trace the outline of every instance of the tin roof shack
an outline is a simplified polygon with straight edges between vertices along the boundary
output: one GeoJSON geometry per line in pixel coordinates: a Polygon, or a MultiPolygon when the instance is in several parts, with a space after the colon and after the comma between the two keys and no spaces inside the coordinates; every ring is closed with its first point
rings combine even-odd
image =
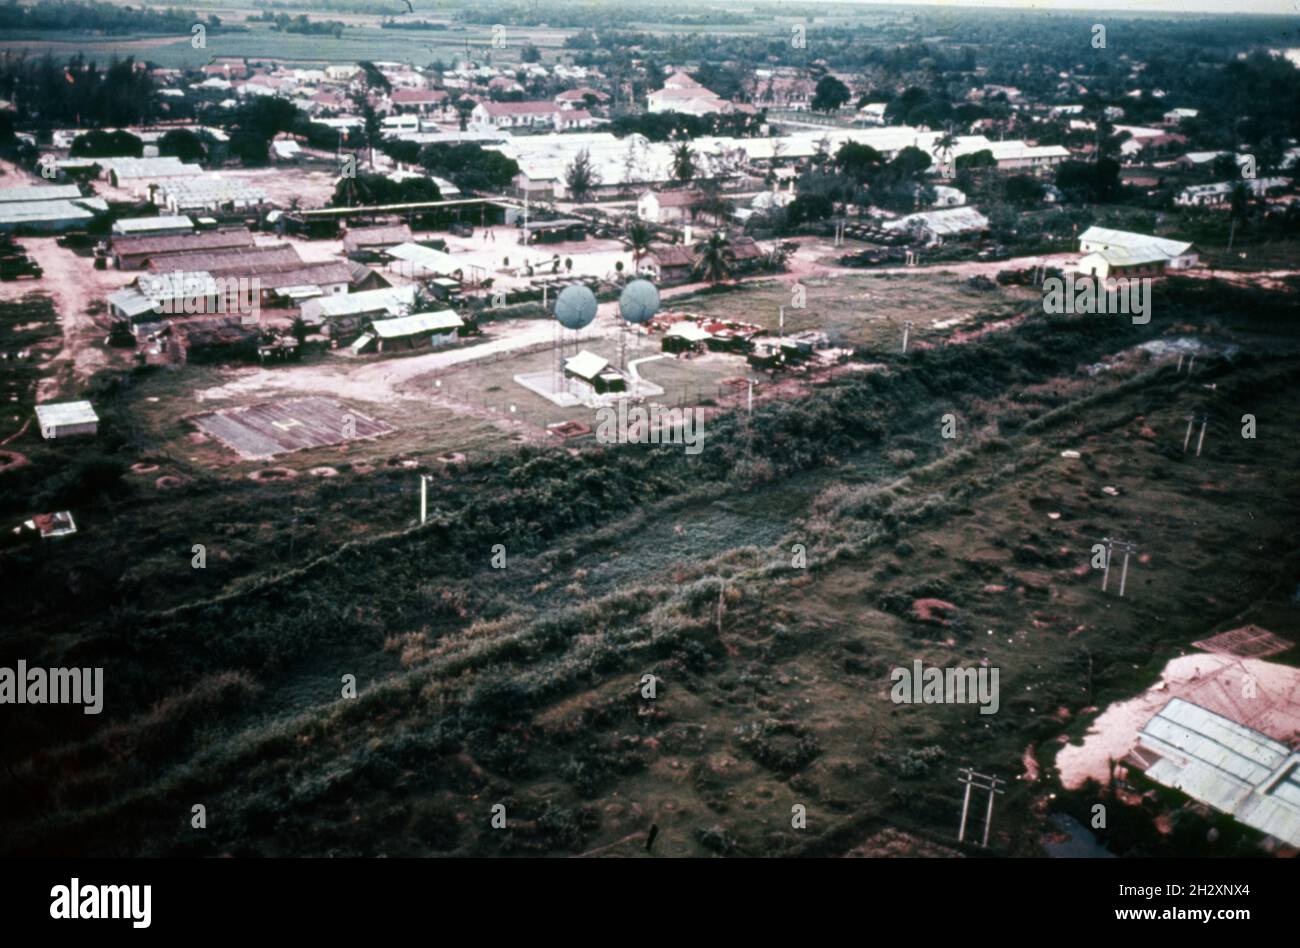
{"type": "Polygon", "coordinates": [[[1130,760],[1144,768],[1146,777],[1184,793],[1276,839],[1300,848],[1300,753],[1261,732],[1181,698],[1174,697],[1143,727],[1130,760]]]}
{"type": "Polygon", "coordinates": [[[97,435],[99,419],[90,402],[84,401],[39,404],[34,408],[42,437],[48,440],[84,435],[97,435]]]}
{"type": "Polygon", "coordinates": [[[703,351],[712,339],[712,335],[699,325],[693,322],[683,321],[674,324],[665,332],[661,346],[663,352],[677,355],[682,353],[703,351]]]}
{"type": "Polygon", "coordinates": [[[302,304],[301,313],[303,319],[309,326],[318,327],[338,344],[356,337],[373,320],[408,315],[415,305],[416,289],[413,285],[356,293],[332,295],[307,300],[302,304]]]}
{"type": "Polygon", "coordinates": [[[381,260],[381,250],[413,242],[413,236],[409,226],[404,224],[349,228],[344,237],[343,246],[348,259],[364,263],[381,260]]]}
{"type": "Polygon", "coordinates": [[[204,232],[184,235],[156,236],[126,236],[114,237],[111,242],[111,252],[115,267],[124,270],[139,270],[151,263],[158,263],[161,269],[168,269],[165,258],[174,255],[254,247],[254,236],[245,228],[228,230],[204,232]]]}
{"type": "Polygon", "coordinates": [[[348,264],[350,276],[349,285],[349,292],[361,292],[387,288],[391,286],[391,282],[383,275],[362,263],[349,260],[348,264]]]}
{"type": "Polygon", "coordinates": [[[194,224],[190,217],[182,215],[171,215],[120,219],[113,224],[111,230],[113,236],[158,236],[188,234],[194,232],[194,224]]]}
{"type": "Polygon", "coordinates": [[[572,241],[584,241],[586,237],[587,222],[575,219],[559,219],[547,221],[531,221],[520,226],[521,234],[526,235],[527,243],[554,243],[572,241]]]}
{"type": "Polygon", "coordinates": [[[641,259],[641,271],[656,278],[657,282],[666,285],[689,282],[696,260],[692,248],[681,245],[654,244],[641,259]]]}
{"type": "Polygon", "coordinates": [[[464,324],[461,318],[451,309],[413,314],[408,316],[370,321],[370,327],[353,343],[352,350],[358,353],[368,350],[372,344],[379,353],[443,346],[452,342],[464,324]]]}
{"type": "Polygon", "coordinates": [[[626,383],[622,374],[610,367],[607,360],[588,350],[584,350],[564,361],[564,376],[588,387],[594,394],[605,394],[615,392],[622,392],[626,390],[626,383]]]}

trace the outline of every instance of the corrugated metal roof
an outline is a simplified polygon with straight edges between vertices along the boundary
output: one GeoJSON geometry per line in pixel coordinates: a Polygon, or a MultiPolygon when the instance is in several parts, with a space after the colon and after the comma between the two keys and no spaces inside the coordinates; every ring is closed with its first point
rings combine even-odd
{"type": "Polygon", "coordinates": [[[145,232],[155,231],[160,229],[171,230],[193,227],[193,221],[187,216],[179,215],[119,219],[114,223],[113,230],[125,236],[145,232]]]}
{"type": "Polygon", "coordinates": [[[354,315],[378,311],[398,312],[414,305],[415,286],[406,286],[327,296],[320,299],[307,301],[303,308],[303,315],[330,317],[354,315]]]}
{"type": "Polygon", "coordinates": [[[1300,845],[1300,754],[1266,735],[1185,700],[1174,697],[1146,725],[1138,738],[1138,748],[1159,757],[1145,772],[1149,778],[1183,792],[1263,832],[1294,845],[1300,845]]]}
{"type": "Polygon", "coordinates": [[[1092,252],[1086,255],[1083,260],[1093,256],[1103,258],[1110,266],[1133,266],[1151,263],[1167,262],[1170,258],[1153,247],[1141,247],[1130,249],[1118,247],[1114,247],[1092,252]]]}
{"type": "Polygon", "coordinates": [[[1152,248],[1170,258],[1183,255],[1193,248],[1191,243],[1137,233],[1101,227],[1093,225],[1080,235],[1080,241],[1096,242],[1132,250],[1152,248]]]}
{"type": "Polygon", "coordinates": [[[119,180],[130,179],[193,176],[203,175],[203,170],[200,165],[192,163],[184,163],[174,156],[164,156],[145,158],[119,157],[98,159],[99,164],[116,175],[119,180]]]}
{"type": "Polygon", "coordinates": [[[41,429],[56,427],[94,423],[99,420],[90,402],[83,400],[70,402],[41,404],[34,407],[41,429]]]}
{"type": "Polygon", "coordinates": [[[458,328],[463,325],[462,319],[452,310],[443,310],[409,315],[409,316],[374,321],[371,325],[371,330],[381,339],[395,338],[419,333],[458,328]]]}
{"type": "Polygon", "coordinates": [[[391,257],[439,274],[451,273],[463,266],[452,255],[411,242],[386,248],[385,252],[391,257]]]}
{"type": "Polygon", "coordinates": [[[0,189],[0,204],[7,204],[17,202],[33,202],[75,199],[81,197],[80,189],[75,185],[26,185],[0,189]]]}
{"type": "Polygon", "coordinates": [[[87,221],[93,218],[92,212],[70,200],[43,200],[41,201],[18,201],[0,204],[0,223],[9,224],[37,223],[44,221],[87,221]]]}

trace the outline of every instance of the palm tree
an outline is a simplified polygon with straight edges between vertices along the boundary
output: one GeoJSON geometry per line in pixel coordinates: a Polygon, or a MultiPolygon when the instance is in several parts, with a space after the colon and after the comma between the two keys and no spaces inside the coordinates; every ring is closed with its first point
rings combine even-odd
{"type": "Polygon", "coordinates": [[[713,285],[730,278],[735,262],[735,255],[726,234],[720,231],[716,231],[706,240],[696,243],[694,248],[697,259],[694,269],[695,274],[707,280],[713,285]]]}
{"type": "Polygon", "coordinates": [[[672,172],[675,179],[684,184],[689,182],[695,175],[695,154],[687,142],[683,141],[673,149],[672,158],[672,172]]]}
{"type": "Polygon", "coordinates": [[[627,237],[634,260],[634,273],[639,275],[640,271],[639,266],[640,260],[649,250],[652,240],[652,230],[643,222],[638,220],[632,222],[628,228],[627,237]]]}
{"type": "MultiPolygon", "coordinates": [[[[953,133],[951,124],[949,125],[943,135],[938,138],[935,143],[935,148],[937,152],[941,157],[941,168],[948,168],[952,152],[957,143],[956,138],[953,133]]],[[[944,176],[949,177],[946,173],[944,176]]]]}

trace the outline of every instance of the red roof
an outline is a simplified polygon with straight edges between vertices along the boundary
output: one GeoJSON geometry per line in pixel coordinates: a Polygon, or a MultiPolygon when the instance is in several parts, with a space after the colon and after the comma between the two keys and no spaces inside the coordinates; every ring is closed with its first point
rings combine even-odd
{"type": "Polygon", "coordinates": [[[413,104],[436,103],[449,99],[446,90],[436,89],[397,89],[392,93],[391,100],[394,104],[413,104]]]}
{"type": "Polygon", "coordinates": [[[500,102],[484,101],[480,103],[489,115],[553,114],[557,111],[554,104],[550,102],[527,101],[521,102],[500,102]]]}
{"type": "Polygon", "coordinates": [[[566,90],[556,95],[555,100],[558,102],[574,102],[583,101],[588,94],[600,101],[608,100],[609,96],[604,93],[589,87],[584,86],[578,88],[566,90]]]}

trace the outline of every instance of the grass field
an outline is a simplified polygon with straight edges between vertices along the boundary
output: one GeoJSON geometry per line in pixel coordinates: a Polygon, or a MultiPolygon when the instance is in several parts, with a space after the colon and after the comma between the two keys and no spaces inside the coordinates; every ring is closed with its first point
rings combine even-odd
{"type": "Polygon", "coordinates": [[[816,329],[826,333],[834,346],[864,348],[885,353],[901,348],[904,321],[913,321],[912,342],[941,342],[956,330],[966,330],[1013,315],[1029,294],[1015,289],[978,290],[949,274],[935,273],[919,275],[868,275],[806,281],[805,308],[793,308],[790,287],[777,282],[750,284],[743,291],[673,298],[670,309],[685,312],[703,312],[725,318],[758,323],[775,334],[780,321],[780,307],[785,306],[785,330],[790,333],[816,329]]]}
{"type": "MultiPolygon", "coordinates": [[[[206,48],[194,49],[189,35],[170,38],[147,34],[116,37],[58,31],[52,32],[30,31],[2,38],[0,48],[42,56],[47,50],[57,56],[81,52],[104,60],[132,55],[168,68],[198,68],[217,57],[257,60],[278,60],[306,64],[353,63],[362,60],[391,60],[424,66],[439,60],[449,65],[465,55],[467,43],[475,59],[490,53],[493,62],[519,62],[519,51],[526,42],[538,46],[546,62],[555,57],[570,31],[534,29],[513,37],[508,31],[505,46],[493,48],[490,27],[452,27],[445,31],[399,30],[349,26],[341,38],[279,32],[257,23],[246,32],[209,30],[206,48]]],[[[329,15],[316,12],[313,19],[330,19],[329,15]]]]}
{"type": "MultiPolygon", "coordinates": [[[[1209,633],[1250,620],[1294,641],[1299,442],[1284,434],[1300,376],[1294,356],[1272,356],[1266,339],[1294,340],[1294,303],[1282,295],[1171,287],[1150,326],[1034,319],[958,346],[884,355],[888,373],[839,381],[792,405],[769,404],[756,414],[753,442],[721,437],[694,460],[633,445],[521,454],[466,467],[436,487],[430,526],[407,532],[410,479],[398,471],[264,485],[197,477],[187,497],[110,494],[88,511],[88,530],[54,560],[29,549],[0,552],[0,568],[19,592],[73,574],[81,596],[38,609],[29,592],[14,597],[21,630],[0,640],[4,650],[105,663],[115,699],[102,721],[24,719],[9,738],[15,748],[40,747],[0,782],[8,851],[195,854],[640,854],[649,824],[661,827],[655,855],[841,853],[889,835],[902,849],[951,852],[959,766],[973,765],[1009,780],[992,840],[995,853],[1036,854],[1053,792],[1052,749],[1080,734],[1097,708],[1150,682],[1163,661],[1209,633]],[[1001,710],[987,717],[972,706],[896,706],[886,699],[889,669],[915,660],[1000,667],[1001,710]],[[1252,332],[1255,355],[1234,363],[1208,358],[1193,378],[1147,360],[1131,347],[1175,328],[1220,345],[1252,332]],[[1102,594],[1087,561],[1094,538],[1118,533],[1140,539],[1126,599],[1102,594]],[[1184,415],[1212,407],[1215,421],[1201,459],[1179,452],[1184,415]],[[202,838],[177,828],[195,799],[207,803],[211,828],[202,838]],[[109,545],[129,574],[114,581],[89,567],[109,545]],[[953,604],[936,622],[917,616],[912,604],[928,597],[953,604]],[[188,568],[189,543],[210,542],[207,576],[188,568]],[[1262,420],[1259,439],[1242,440],[1233,420],[1248,410],[1262,420]],[[1045,769],[1038,784],[1018,779],[1028,753],[1045,769]],[[957,439],[939,437],[939,413],[956,412],[957,439]],[[358,675],[359,698],[339,699],[341,674],[358,675]],[[489,829],[488,807],[507,806],[508,830],[489,829]],[[792,805],[808,807],[808,830],[790,828],[792,805]],[[640,697],[643,674],[658,676],[656,698],[640,697]],[[488,565],[496,543],[510,554],[504,570],[488,565]],[[796,543],[807,550],[807,569],[791,564],[796,543]],[[1099,375],[1082,368],[1117,355],[1099,375]]],[[[1178,811],[1185,832],[1164,840],[1142,813],[1114,818],[1140,852],[1238,852],[1252,840],[1229,822],[1178,811]]],[[[106,412],[112,429],[142,404],[135,390],[106,412]]],[[[391,404],[378,413],[405,431],[391,404]]]]}

